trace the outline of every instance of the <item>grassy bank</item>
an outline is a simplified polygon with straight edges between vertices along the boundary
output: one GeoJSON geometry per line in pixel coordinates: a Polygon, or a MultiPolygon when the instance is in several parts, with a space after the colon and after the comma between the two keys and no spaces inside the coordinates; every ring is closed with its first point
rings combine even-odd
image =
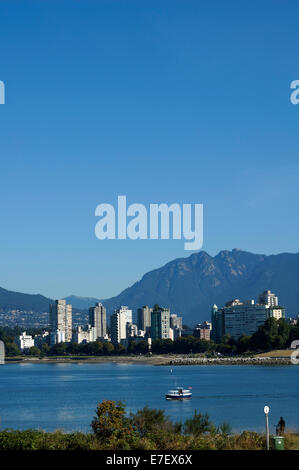
{"type": "Polygon", "coordinates": [[[292,352],[294,352],[294,350],[286,349],[277,349],[279,350],[266,351],[268,352],[261,353],[256,355],[255,357],[263,357],[282,358],[286,358],[290,359],[292,352]]]}
{"type": "MultiPolygon", "coordinates": [[[[118,450],[124,449],[126,450],[185,450],[265,450],[266,447],[265,436],[257,433],[245,431],[240,434],[226,436],[222,434],[196,436],[168,435],[159,438],[159,444],[155,439],[143,438],[136,439],[133,443],[129,443],[124,440],[117,440],[113,442],[102,443],[91,433],[74,433],[68,434],[61,431],[57,431],[49,433],[33,430],[18,431],[14,430],[0,431],[0,450],[23,451],[32,450],[118,450]]],[[[286,434],[285,439],[285,450],[295,450],[299,449],[299,434],[286,434]]]]}

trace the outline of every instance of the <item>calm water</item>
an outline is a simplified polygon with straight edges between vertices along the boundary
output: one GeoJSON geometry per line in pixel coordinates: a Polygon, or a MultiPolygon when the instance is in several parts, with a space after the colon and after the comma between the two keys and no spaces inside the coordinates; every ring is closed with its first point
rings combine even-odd
{"type": "Polygon", "coordinates": [[[270,424],[272,432],[280,416],[284,417],[288,427],[299,429],[299,366],[186,366],[174,367],[172,377],[169,367],[157,367],[148,365],[100,364],[83,364],[8,364],[0,367],[0,428],[40,428],[50,431],[59,428],[68,431],[78,430],[88,431],[97,403],[105,399],[124,400],[128,411],[134,411],[145,406],[163,409],[175,420],[182,420],[192,415],[195,409],[207,412],[216,424],[226,421],[230,423],[234,431],[246,429],[264,430],[263,405],[270,405],[270,424]],[[191,401],[180,402],[168,401],[164,399],[165,392],[176,384],[193,387],[193,397],[191,401]]]}

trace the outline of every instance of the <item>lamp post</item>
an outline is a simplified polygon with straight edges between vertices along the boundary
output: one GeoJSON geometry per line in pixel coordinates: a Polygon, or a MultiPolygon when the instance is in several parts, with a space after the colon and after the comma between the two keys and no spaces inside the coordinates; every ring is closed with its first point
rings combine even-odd
{"type": "Polygon", "coordinates": [[[4,342],[0,340],[0,364],[4,364],[5,362],[5,347],[4,342]]]}
{"type": "Polygon", "coordinates": [[[266,442],[267,450],[269,450],[269,421],[268,417],[269,413],[269,407],[267,406],[265,406],[264,409],[266,424],[266,442]]]}

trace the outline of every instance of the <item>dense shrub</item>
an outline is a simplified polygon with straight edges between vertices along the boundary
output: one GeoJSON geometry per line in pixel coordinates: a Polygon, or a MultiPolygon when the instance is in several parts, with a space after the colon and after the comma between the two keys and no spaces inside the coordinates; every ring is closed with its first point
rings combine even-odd
{"type": "MultiPolygon", "coordinates": [[[[266,446],[266,441],[264,435],[253,432],[244,431],[243,433],[235,435],[227,435],[216,432],[202,434],[197,436],[171,432],[163,433],[159,433],[159,440],[156,435],[152,435],[152,439],[145,437],[134,437],[133,439],[122,436],[123,437],[104,440],[99,440],[95,435],[88,433],[73,433],[69,434],[58,431],[51,433],[33,430],[18,431],[12,430],[0,431],[0,450],[20,451],[37,450],[122,450],[232,450],[264,450],[266,446]]],[[[299,446],[299,434],[291,433],[285,434],[285,448],[291,450],[296,450],[299,446]]]]}
{"type": "Polygon", "coordinates": [[[127,444],[131,444],[134,439],[137,435],[132,424],[130,419],[126,417],[124,405],[120,402],[115,403],[114,401],[109,400],[105,400],[97,406],[96,415],[91,424],[94,433],[100,443],[110,445],[114,448],[120,448],[114,446],[119,444],[122,449],[126,448],[127,444]]]}
{"type": "Polygon", "coordinates": [[[68,434],[58,431],[51,433],[46,433],[42,431],[32,430],[26,430],[22,431],[14,430],[5,430],[0,432],[0,450],[12,450],[16,451],[39,450],[95,450],[100,448],[97,440],[92,434],[76,433],[68,434]]]}

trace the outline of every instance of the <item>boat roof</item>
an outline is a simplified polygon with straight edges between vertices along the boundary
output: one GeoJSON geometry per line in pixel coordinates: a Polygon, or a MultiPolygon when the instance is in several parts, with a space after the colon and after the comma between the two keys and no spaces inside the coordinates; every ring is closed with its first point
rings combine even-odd
{"type": "Polygon", "coordinates": [[[173,391],[184,390],[190,391],[191,390],[187,388],[187,390],[185,387],[181,386],[182,387],[175,387],[169,391],[173,391]]]}

